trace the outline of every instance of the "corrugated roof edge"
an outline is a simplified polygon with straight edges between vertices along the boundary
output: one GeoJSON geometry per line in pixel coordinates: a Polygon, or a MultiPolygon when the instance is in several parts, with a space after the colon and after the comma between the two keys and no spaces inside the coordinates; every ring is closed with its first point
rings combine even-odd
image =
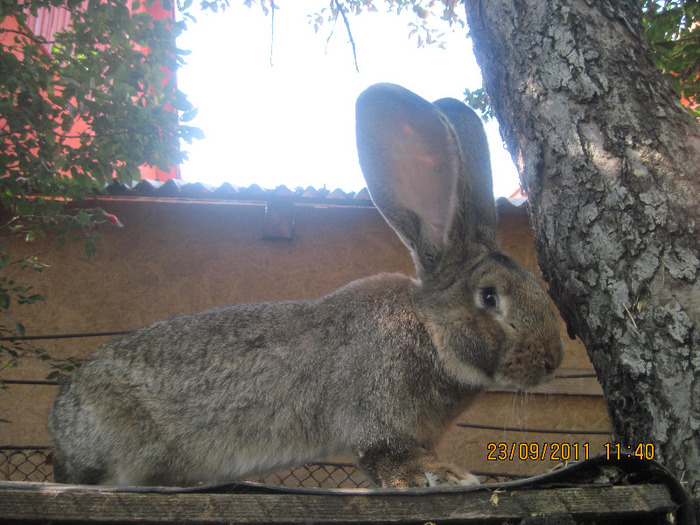
{"type": "MultiPolygon", "coordinates": [[[[273,189],[264,189],[256,184],[246,187],[239,187],[226,182],[219,187],[199,182],[191,183],[178,179],[170,179],[165,182],[154,180],[143,180],[131,185],[115,182],[105,188],[105,194],[117,197],[150,198],[181,200],[263,202],[280,201],[307,204],[365,206],[372,207],[373,203],[366,187],[357,192],[346,192],[338,188],[332,191],[325,188],[318,189],[311,186],[306,188],[298,187],[293,190],[283,185],[273,189]]],[[[501,197],[497,199],[497,206],[509,205],[513,207],[520,207],[527,201],[524,197],[509,199],[501,197]]]]}

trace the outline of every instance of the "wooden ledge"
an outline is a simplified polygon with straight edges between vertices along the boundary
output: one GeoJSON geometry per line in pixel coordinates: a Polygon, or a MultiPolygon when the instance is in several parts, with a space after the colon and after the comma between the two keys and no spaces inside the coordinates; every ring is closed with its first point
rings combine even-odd
{"type": "Polygon", "coordinates": [[[3,481],[0,485],[0,523],[182,523],[203,524],[232,523],[256,524],[265,523],[422,523],[452,521],[464,523],[502,522],[527,517],[571,516],[577,524],[603,516],[613,520],[617,517],[646,519],[653,515],[663,516],[676,507],[668,488],[663,483],[632,486],[586,486],[555,488],[532,488],[498,489],[487,486],[461,490],[427,490],[401,489],[376,491],[359,489],[249,493],[129,492],[82,487],[3,481]]]}
{"type": "Polygon", "coordinates": [[[696,521],[692,503],[682,485],[659,463],[624,456],[613,460],[601,455],[545,474],[523,480],[469,487],[444,486],[433,488],[398,489],[334,489],[294,488],[253,483],[223,483],[185,488],[169,487],[104,487],[0,481],[0,523],[124,523],[154,524],[175,523],[204,524],[234,523],[249,524],[303,523],[308,524],[341,523],[356,524],[379,523],[409,524],[450,523],[494,523],[543,524],[556,523],[636,525],[640,523],[674,523],[678,525],[696,525],[696,521]]]}

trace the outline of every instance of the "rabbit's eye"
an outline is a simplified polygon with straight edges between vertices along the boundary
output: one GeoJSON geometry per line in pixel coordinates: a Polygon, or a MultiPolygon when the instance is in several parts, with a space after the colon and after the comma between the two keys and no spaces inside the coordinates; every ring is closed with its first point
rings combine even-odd
{"type": "Polygon", "coordinates": [[[487,287],[480,290],[480,300],[483,307],[499,311],[499,297],[495,289],[491,287],[487,287]]]}

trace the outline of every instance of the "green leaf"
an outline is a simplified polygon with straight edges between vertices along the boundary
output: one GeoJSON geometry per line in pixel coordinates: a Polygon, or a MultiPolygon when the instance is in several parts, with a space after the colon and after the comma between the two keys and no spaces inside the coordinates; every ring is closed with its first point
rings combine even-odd
{"type": "Polygon", "coordinates": [[[89,238],[85,241],[85,245],[84,247],[85,253],[88,258],[92,258],[95,256],[97,248],[96,242],[93,238],[89,238]]]}
{"type": "Polygon", "coordinates": [[[39,301],[44,301],[46,300],[45,296],[44,296],[40,294],[33,294],[35,295],[27,296],[18,296],[18,304],[33,304],[39,301]]]}
{"type": "Polygon", "coordinates": [[[180,121],[183,122],[188,122],[194,119],[198,113],[198,109],[196,108],[191,108],[193,109],[183,112],[180,116],[180,121]]]}
{"type": "Polygon", "coordinates": [[[11,360],[6,363],[2,363],[2,366],[7,366],[14,367],[15,365],[14,359],[18,357],[18,352],[13,349],[9,348],[4,345],[3,344],[0,348],[5,356],[11,360]]]}
{"type": "Polygon", "coordinates": [[[479,89],[473,90],[465,89],[464,94],[465,95],[464,102],[473,109],[479,112],[481,117],[484,122],[488,122],[494,117],[493,112],[488,95],[483,88],[477,88],[479,89]]]}
{"type": "Polygon", "coordinates": [[[88,214],[84,211],[86,210],[80,210],[77,216],[77,219],[80,226],[87,226],[90,220],[88,214]]]}

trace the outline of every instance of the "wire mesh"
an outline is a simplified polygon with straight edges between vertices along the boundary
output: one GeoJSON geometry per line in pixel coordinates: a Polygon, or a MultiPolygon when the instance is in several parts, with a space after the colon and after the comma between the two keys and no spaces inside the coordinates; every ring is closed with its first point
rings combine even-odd
{"type": "Polygon", "coordinates": [[[21,481],[44,482],[53,480],[53,470],[50,460],[50,447],[4,447],[0,449],[0,476],[3,480],[12,481],[21,481]]]}
{"type": "Polygon", "coordinates": [[[256,480],[267,484],[298,488],[299,487],[346,488],[363,488],[370,487],[370,483],[354,465],[342,463],[313,463],[293,469],[277,472],[258,480],[256,480]]]}
{"type": "MultiPolygon", "coordinates": [[[[312,463],[292,469],[277,472],[256,480],[270,485],[279,485],[292,488],[304,487],[309,488],[369,488],[371,484],[355,465],[347,463],[332,463],[312,463]]],[[[50,453],[50,447],[7,447],[0,447],[0,480],[11,481],[50,482],[54,481],[50,453]]],[[[491,483],[515,479],[522,476],[508,474],[486,473],[477,473],[482,483],[491,483]]]]}

